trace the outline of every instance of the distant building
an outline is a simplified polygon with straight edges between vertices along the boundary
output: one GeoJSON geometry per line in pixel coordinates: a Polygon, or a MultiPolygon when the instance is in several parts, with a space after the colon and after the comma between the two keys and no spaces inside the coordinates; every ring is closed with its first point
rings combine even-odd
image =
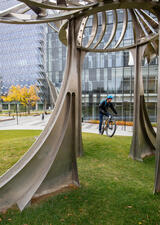
{"type": "MultiPolygon", "coordinates": [[[[63,73],[66,61],[66,47],[59,41],[57,33],[50,28],[47,24],[27,25],[18,25],[0,24],[0,87],[3,94],[7,93],[9,86],[14,85],[29,86],[36,83],[40,89],[39,94],[41,98],[41,103],[46,107],[51,103],[48,86],[46,80],[46,75],[54,83],[55,87],[60,88],[63,77],[63,73]]],[[[100,101],[110,94],[114,96],[113,101],[118,112],[118,119],[130,121],[133,117],[133,109],[134,69],[132,61],[129,51],[120,51],[122,52],[102,53],[88,53],[85,58],[82,74],[82,115],[84,120],[93,119],[98,119],[98,105],[100,101]]],[[[144,85],[145,99],[147,103],[147,107],[151,121],[156,121],[157,107],[157,84],[158,68],[157,57],[148,65],[144,60],[142,63],[142,69],[144,85]]],[[[125,36],[122,45],[133,43],[132,21],[129,17],[129,22],[125,36]]],[[[123,25],[123,21],[122,10],[119,10],[118,15],[119,20],[117,33],[112,43],[118,39],[123,25]]],[[[14,5],[17,0],[0,0],[0,10],[3,10],[14,5]]],[[[111,32],[113,24],[112,11],[107,12],[108,32],[111,32]]],[[[85,33],[86,37],[90,34],[91,28],[90,20],[88,20],[88,31],[85,33]]],[[[106,35],[103,41],[106,41],[108,37],[106,35]]],[[[102,40],[102,47],[104,44],[102,40]]]]}
{"type": "Polygon", "coordinates": [[[48,78],[54,83],[55,87],[60,88],[63,77],[63,74],[66,61],[66,47],[59,41],[57,33],[52,30],[48,25],[46,28],[46,36],[47,34],[46,41],[47,39],[46,46],[46,70],[48,78]]]}
{"type": "MultiPolygon", "coordinates": [[[[41,99],[41,103],[46,105],[48,101],[48,86],[45,80],[46,75],[45,70],[45,54],[46,34],[45,30],[46,24],[26,25],[22,25],[4,24],[0,23],[0,76],[2,77],[1,86],[1,94],[6,95],[9,88],[13,85],[17,85],[29,87],[31,85],[36,85],[40,87],[39,95],[41,99]]],[[[14,0],[0,0],[0,10],[2,11],[7,8],[11,7],[17,3],[21,3],[14,0]]]]}
{"type": "MultiPolygon", "coordinates": [[[[133,117],[133,109],[134,69],[132,59],[129,51],[120,51],[122,52],[102,53],[88,53],[85,57],[82,74],[82,115],[84,120],[94,119],[98,119],[98,105],[101,100],[106,98],[107,95],[113,95],[114,97],[113,102],[115,105],[118,112],[118,119],[123,120],[132,121],[133,117]]],[[[66,47],[59,41],[58,36],[52,29],[48,27],[47,44],[47,71],[48,77],[52,80],[56,87],[60,87],[61,82],[63,78],[63,74],[66,58],[66,47]]],[[[144,60],[142,63],[142,70],[144,85],[145,98],[149,115],[151,121],[156,121],[157,93],[157,84],[158,68],[157,57],[148,65],[144,60]]],[[[133,39],[132,22],[130,18],[126,33],[124,37],[123,45],[133,43],[133,39]]],[[[119,21],[118,28],[115,38],[112,42],[113,46],[118,39],[123,25],[123,21],[122,10],[118,10],[119,21]]],[[[110,31],[107,33],[111,32],[113,24],[112,13],[110,10],[107,14],[107,19],[110,31]]],[[[90,34],[91,28],[90,22],[88,19],[88,30],[84,35],[90,34]]],[[[107,40],[107,36],[104,39],[105,42],[107,40]]],[[[101,45],[104,45],[103,40],[101,45]]]]}

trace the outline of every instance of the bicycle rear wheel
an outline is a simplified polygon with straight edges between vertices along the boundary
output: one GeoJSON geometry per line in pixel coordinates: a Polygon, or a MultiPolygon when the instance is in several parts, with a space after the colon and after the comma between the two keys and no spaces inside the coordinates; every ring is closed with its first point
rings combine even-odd
{"type": "Polygon", "coordinates": [[[106,135],[109,137],[112,137],[115,133],[116,129],[117,125],[116,127],[116,121],[114,120],[109,120],[107,123],[106,131],[106,135]]]}

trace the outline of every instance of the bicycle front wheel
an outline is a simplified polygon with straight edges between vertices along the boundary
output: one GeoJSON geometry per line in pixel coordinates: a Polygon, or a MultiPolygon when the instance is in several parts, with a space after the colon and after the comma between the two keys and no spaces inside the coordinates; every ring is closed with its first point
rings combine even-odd
{"type": "Polygon", "coordinates": [[[101,131],[101,135],[103,135],[104,131],[105,127],[104,129],[104,125],[102,125],[101,131]]]}
{"type": "Polygon", "coordinates": [[[116,127],[116,121],[114,120],[109,120],[107,123],[106,131],[106,135],[109,137],[112,137],[115,133],[116,129],[117,125],[116,127]]]}

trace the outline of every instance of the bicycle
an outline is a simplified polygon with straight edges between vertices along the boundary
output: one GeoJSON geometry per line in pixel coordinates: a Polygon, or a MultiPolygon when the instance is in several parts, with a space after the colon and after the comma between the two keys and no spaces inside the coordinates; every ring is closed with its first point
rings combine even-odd
{"type": "Polygon", "coordinates": [[[112,118],[114,117],[110,116],[106,119],[104,119],[102,124],[101,131],[101,135],[103,135],[104,131],[106,131],[106,135],[109,137],[111,137],[115,134],[117,126],[116,124],[116,120],[112,118]]]}

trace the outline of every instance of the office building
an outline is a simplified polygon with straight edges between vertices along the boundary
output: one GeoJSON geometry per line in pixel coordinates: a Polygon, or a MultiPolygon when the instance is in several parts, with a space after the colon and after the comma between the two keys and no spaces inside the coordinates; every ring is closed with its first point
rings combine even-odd
{"type": "MultiPolygon", "coordinates": [[[[0,23],[0,75],[2,77],[1,86],[1,94],[6,95],[9,89],[12,85],[20,85],[21,87],[25,86],[28,87],[32,85],[37,85],[39,88],[39,95],[41,99],[41,104],[47,104],[48,92],[47,86],[45,79],[46,75],[45,70],[45,63],[46,35],[45,30],[46,24],[32,24],[22,25],[4,24],[0,23]]],[[[15,5],[15,3],[21,3],[14,0],[0,0],[0,10],[2,11],[6,9],[15,5]]]]}
{"type": "MultiPolygon", "coordinates": [[[[98,106],[100,101],[106,98],[107,95],[113,95],[114,97],[113,102],[118,112],[118,119],[121,120],[132,121],[133,117],[134,87],[134,69],[132,57],[129,51],[120,51],[122,52],[102,53],[88,53],[85,57],[82,74],[82,115],[84,120],[98,119],[98,106]]],[[[66,57],[66,48],[58,39],[58,35],[48,26],[47,36],[48,48],[47,54],[48,58],[47,71],[48,76],[52,80],[56,87],[60,87],[61,82],[62,80],[66,57]]],[[[146,60],[143,60],[142,65],[142,70],[144,86],[145,99],[149,116],[152,122],[156,122],[157,92],[157,78],[158,72],[157,57],[148,64],[146,60]]],[[[126,33],[122,44],[125,46],[133,43],[132,19],[130,17],[126,33]]],[[[112,43],[112,46],[118,40],[123,24],[123,10],[118,10],[119,23],[118,24],[118,31],[112,43]]],[[[113,24],[112,12],[110,11],[106,13],[110,31],[111,32],[113,24]]],[[[88,31],[86,31],[84,35],[89,36],[91,30],[90,21],[88,21],[88,31]]],[[[103,40],[101,45],[104,45],[103,40]]],[[[106,36],[104,40],[108,39],[106,36]]]]}

